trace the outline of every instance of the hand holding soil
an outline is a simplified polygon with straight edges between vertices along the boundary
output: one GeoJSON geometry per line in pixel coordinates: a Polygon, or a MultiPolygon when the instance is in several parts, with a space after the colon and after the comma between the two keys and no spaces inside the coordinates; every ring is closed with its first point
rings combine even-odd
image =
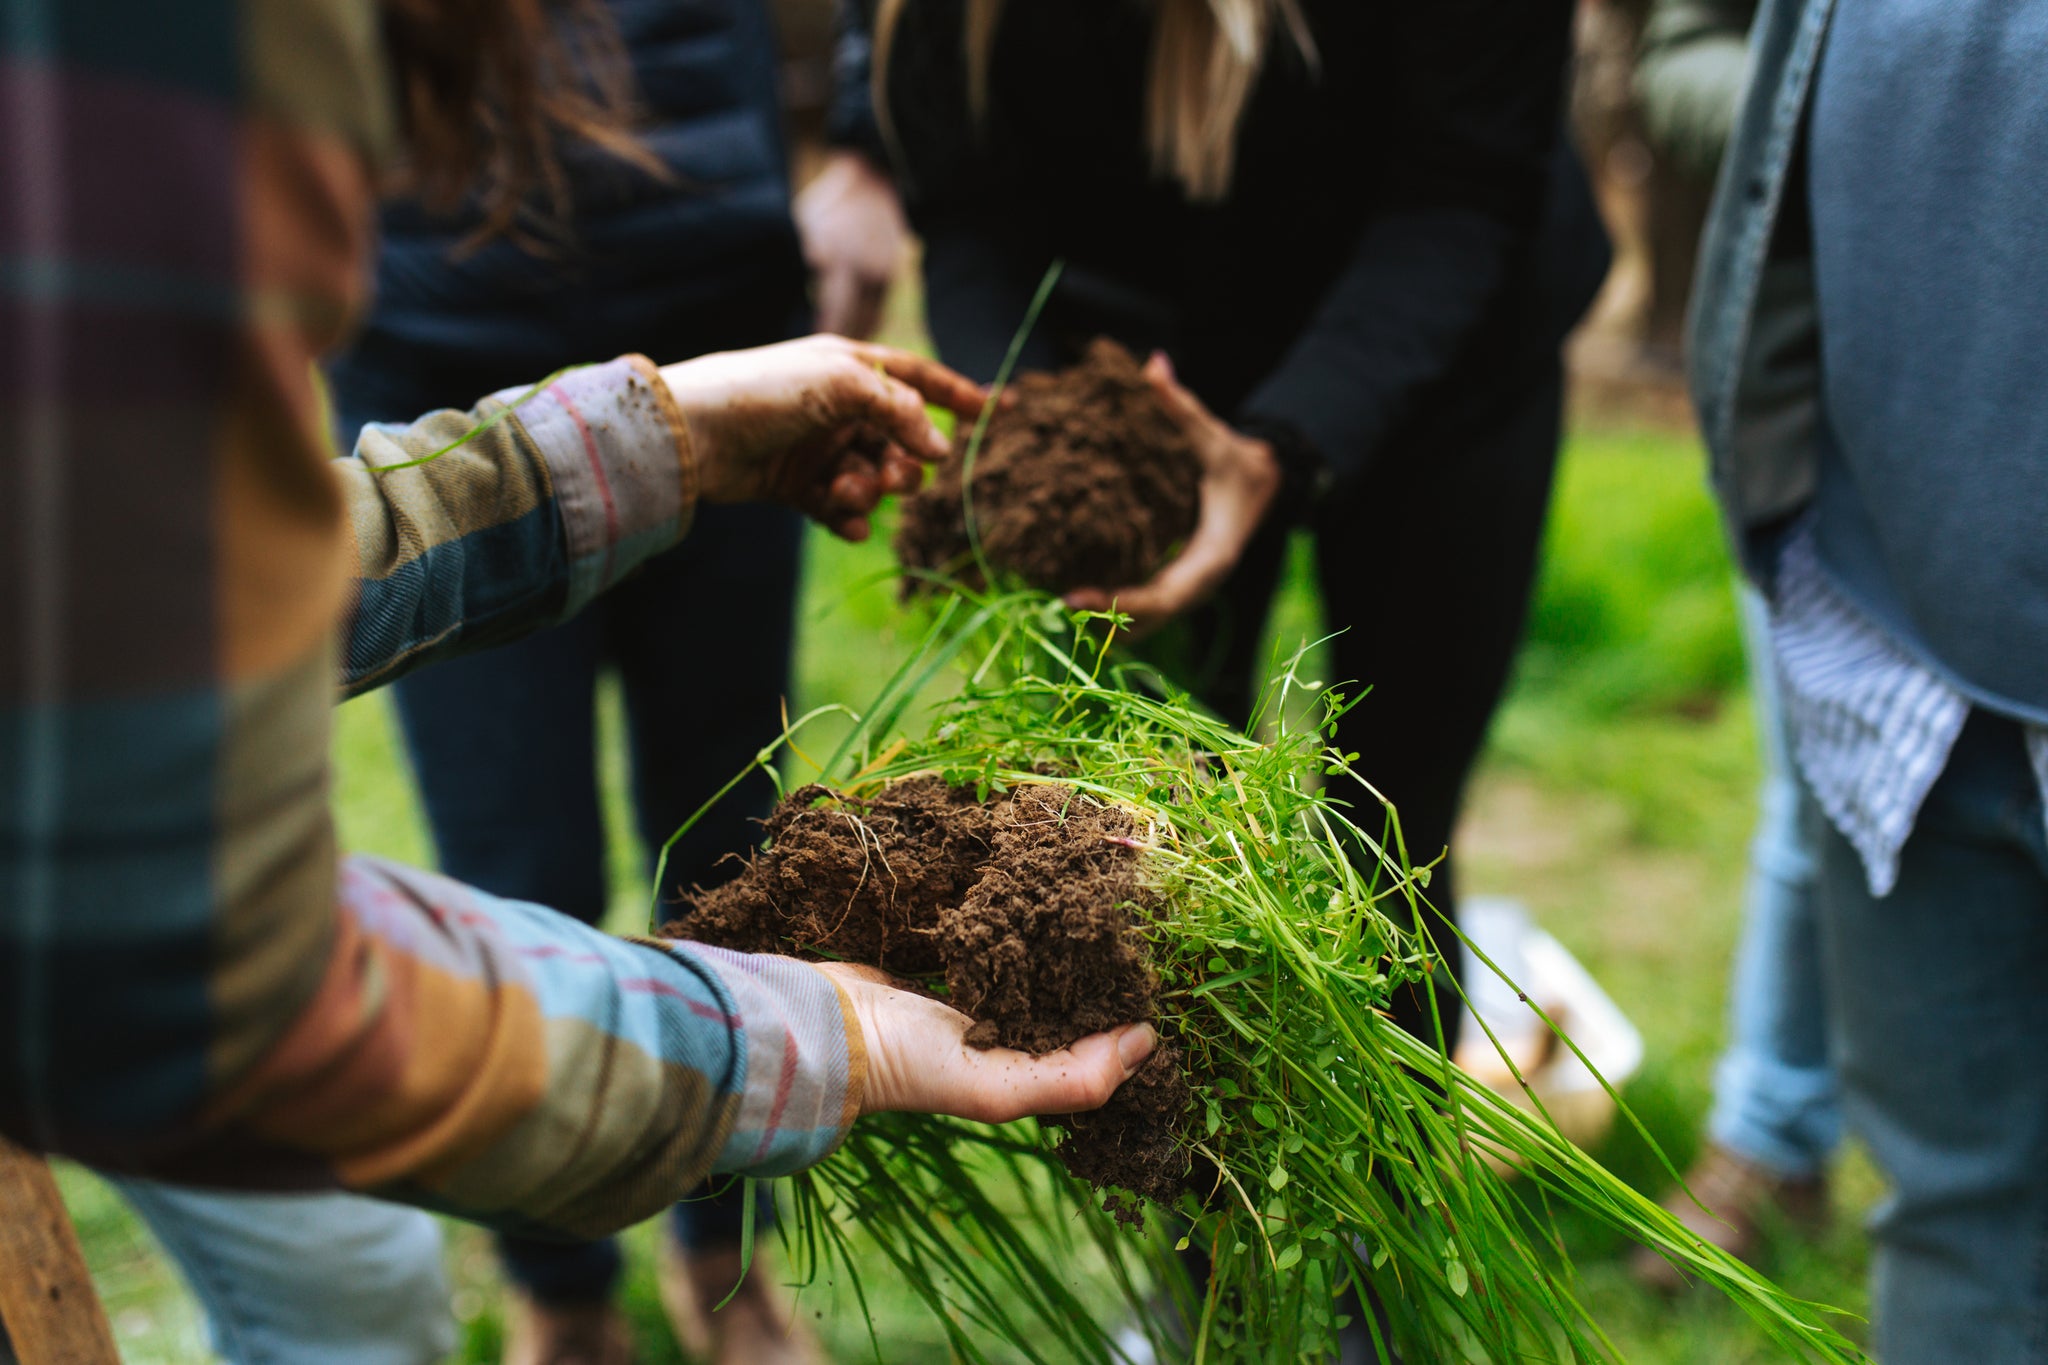
{"type": "Polygon", "coordinates": [[[869,515],[882,496],[913,491],[921,484],[923,465],[946,455],[949,443],[924,411],[927,400],[972,421],[986,397],[978,386],[936,362],[886,347],[822,335],[740,352],[719,353],[664,367],[661,372],[688,428],[703,502],[774,501],[797,508],[848,540],[866,539],[869,515]]]}
{"type": "Polygon", "coordinates": [[[1080,363],[1058,373],[1026,373],[1007,389],[972,460],[971,489],[962,490],[969,471],[970,430],[958,430],[954,450],[929,487],[906,502],[895,547],[905,567],[980,585],[984,569],[1057,594],[1101,584],[1137,582],[1151,575],[1196,528],[1200,458],[1133,358],[1116,342],[1098,338],[1080,363]]]}
{"type": "Polygon", "coordinates": [[[1227,577],[1280,487],[1278,462],[1270,446],[1234,431],[1177,382],[1164,354],[1141,366],[1114,340],[1097,339],[1081,363],[1056,374],[1025,374],[1007,391],[972,465],[971,488],[963,495],[968,432],[958,433],[955,451],[929,487],[906,502],[895,548],[905,567],[979,583],[982,566],[1063,597],[1076,609],[1120,609],[1141,634],[1206,597],[1227,577]]]}
{"type": "Polygon", "coordinates": [[[943,1114],[995,1124],[1033,1115],[1065,1115],[1099,1108],[1152,1054],[1157,1034],[1143,1022],[1084,1037],[1061,1050],[1038,1056],[1006,1048],[978,1049],[964,1042],[972,1020],[938,1000],[893,986],[885,972],[852,964],[814,963],[845,991],[860,1022],[869,1065],[861,1109],[862,1114],[893,1111],[943,1114]]]}
{"type": "Polygon", "coordinates": [[[1212,414],[1196,396],[1179,384],[1165,354],[1154,352],[1142,373],[1197,453],[1201,467],[1199,521],[1183,552],[1144,583],[1128,586],[1087,586],[1065,594],[1067,605],[1078,610],[1117,610],[1131,617],[1133,634],[1144,634],[1213,594],[1230,575],[1280,488],[1281,476],[1278,461],[1269,443],[1244,436],[1212,414]]]}

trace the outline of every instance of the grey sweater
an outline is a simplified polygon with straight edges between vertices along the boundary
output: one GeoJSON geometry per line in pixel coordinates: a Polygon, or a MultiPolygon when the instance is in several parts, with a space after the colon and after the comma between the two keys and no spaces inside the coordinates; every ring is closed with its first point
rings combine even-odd
{"type": "Polygon", "coordinates": [[[1820,324],[1823,428],[1814,524],[1822,565],[1839,587],[1925,663],[1978,703],[2040,723],[2048,720],[2048,85],[2038,74],[2048,43],[2048,6],[2004,0],[1861,0],[1837,8],[1822,56],[1811,111],[1809,186],[1820,324]]]}

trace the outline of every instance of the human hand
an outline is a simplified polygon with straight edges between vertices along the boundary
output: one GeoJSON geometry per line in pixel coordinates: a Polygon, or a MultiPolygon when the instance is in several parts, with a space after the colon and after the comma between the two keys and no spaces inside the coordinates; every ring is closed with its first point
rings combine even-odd
{"type": "Polygon", "coordinates": [[[1066,595],[1066,605],[1077,610],[1116,610],[1130,617],[1132,633],[1142,635],[1214,593],[1230,574],[1279,490],[1282,472],[1271,444],[1243,435],[1212,414],[1198,398],[1178,383],[1167,356],[1155,351],[1143,371],[1172,416],[1192,441],[1201,465],[1200,508],[1196,529],[1181,554],[1141,586],[1078,589],[1066,595]]]}
{"type": "Polygon", "coordinates": [[[1007,1049],[975,1049],[962,1041],[971,1020],[943,1003],[890,985],[887,975],[872,968],[836,963],[816,963],[849,997],[862,1030],[868,1063],[861,1113],[896,1111],[945,1114],[995,1124],[1026,1116],[1073,1113],[1100,1107],[1152,1052],[1157,1038],[1149,1024],[1139,1023],[1080,1039],[1069,1047],[1038,1057],[1007,1049]]]}
{"type": "Polygon", "coordinates": [[[893,181],[863,153],[843,149],[831,153],[823,170],[794,198],[793,213],[807,263],[814,274],[818,329],[861,340],[873,336],[887,293],[902,257],[909,232],[893,181]]]}
{"type": "Polygon", "coordinates": [[[942,458],[951,447],[924,410],[927,400],[972,421],[986,397],[979,386],[937,363],[896,349],[821,335],[749,350],[719,353],[664,367],[660,372],[683,415],[697,468],[700,498],[709,504],[769,500],[798,508],[849,541],[866,539],[869,514],[883,496],[917,489],[924,463],[942,458]]]}

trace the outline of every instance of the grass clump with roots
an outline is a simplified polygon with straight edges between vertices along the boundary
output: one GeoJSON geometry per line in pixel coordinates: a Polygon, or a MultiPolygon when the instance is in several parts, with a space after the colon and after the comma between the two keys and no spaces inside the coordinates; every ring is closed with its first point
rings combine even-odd
{"type": "MultiPolygon", "coordinates": [[[[956,591],[936,609],[922,643],[820,769],[823,780],[856,797],[916,773],[990,793],[1051,778],[1130,813],[1144,833],[1144,867],[1160,898],[1141,926],[1162,985],[1157,1026],[1184,1051],[1194,1106],[1183,1134],[1196,1187],[1134,1228],[1122,1226],[1053,1157],[1053,1138],[1028,1121],[999,1128],[934,1117],[894,1115],[862,1120],[837,1155],[789,1183],[794,1215],[780,1231],[798,1281],[843,1274],[859,1293],[862,1245],[874,1248],[937,1316],[961,1360],[987,1360],[990,1342],[1032,1361],[1122,1362],[1118,1332],[1148,1334],[1160,1360],[1263,1361],[1329,1356],[1346,1315],[1360,1316],[1381,1361],[1617,1359],[1577,1296],[1546,1211],[1567,1203],[1650,1245],[1742,1306],[1791,1360],[1860,1360],[1817,1307],[1793,1300],[1746,1266],[1695,1241],[1676,1221],[1563,1138],[1540,1112],[1526,1112],[1455,1069],[1438,1048],[1393,1024],[1384,1012],[1395,989],[1456,990],[1420,925],[1429,871],[1410,860],[1395,812],[1331,745],[1339,715],[1357,700],[1298,676],[1305,650],[1279,668],[1259,707],[1270,737],[1258,740],[1215,719],[1147,666],[1114,654],[1115,619],[1069,612],[1043,594],[956,591]],[[921,737],[899,732],[912,697],[956,662],[967,679],[921,737]],[[1086,1262],[1114,1285],[1125,1319],[1091,1313],[1074,1291],[1075,1266],[1086,1262]],[[1503,1180],[1487,1156],[1521,1171],[1521,1189],[1503,1180]],[[1205,1257],[1208,1271],[1189,1274],[1188,1250],[1205,1257]]],[[[802,720],[784,738],[801,745],[802,720]]]]}

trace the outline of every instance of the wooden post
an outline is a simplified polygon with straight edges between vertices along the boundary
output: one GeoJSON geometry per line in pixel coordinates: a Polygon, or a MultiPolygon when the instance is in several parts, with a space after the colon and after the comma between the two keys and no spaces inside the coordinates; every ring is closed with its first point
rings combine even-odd
{"type": "Polygon", "coordinates": [[[0,1137],[0,1322],[21,1365],[120,1365],[119,1355],[106,1317],[93,1286],[69,1216],[46,1161],[0,1137]]]}

